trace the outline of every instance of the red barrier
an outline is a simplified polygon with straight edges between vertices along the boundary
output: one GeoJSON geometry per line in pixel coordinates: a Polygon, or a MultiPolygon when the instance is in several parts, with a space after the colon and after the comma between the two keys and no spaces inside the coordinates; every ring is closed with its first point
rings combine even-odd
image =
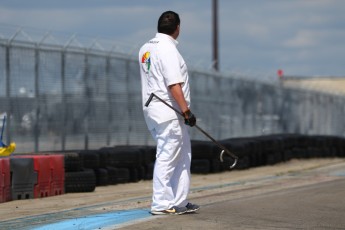
{"type": "Polygon", "coordinates": [[[50,195],[50,187],[51,177],[50,160],[49,156],[41,155],[26,155],[22,156],[14,156],[17,158],[32,158],[34,163],[34,169],[37,173],[37,182],[34,186],[34,198],[38,198],[47,197],[50,195]]]}
{"type": "Polygon", "coordinates": [[[50,155],[50,165],[52,174],[52,178],[50,186],[50,194],[51,196],[64,194],[65,192],[64,187],[65,178],[64,159],[64,155],[59,155],[55,154],[57,155],[50,155]]]}
{"type": "Polygon", "coordinates": [[[10,163],[9,158],[0,158],[0,203],[10,201],[11,199],[10,180],[10,163]]]}
{"type": "Polygon", "coordinates": [[[51,177],[50,158],[47,156],[31,156],[34,160],[34,170],[37,171],[37,183],[34,188],[34,198],[38,198],[47,197],[50,195],[50,187],[51,177]]]}
{"type": "Polygon", "coordinates": [[[55,155],[46,155],[35,155],[15,156],[21,158],[32,158],[34,162],[34,169],[37,173],[37,183],[34,187],[34,198],[39,198],[51,196],[64,194],[64,182],[65,178],[64,165],[64,156],[56,154],[55,155]]]}
{"type": "Polygon", "coordinates": [[[37,184],[35,184],[34,189],[34,198],[39,198],[46,197],[50,195],[50,187],[51,175],[50,164],[50,160],[49,156],[33,155],[29,155],[27,156],[21,156],[19,157],[28,158],[32,158],[34,161],[34,169],[37,173],[37,184]]]}
{"type": "Polygon", "coordinates": [[[13,200],[30,199],[34,198],[34,188],[37,183],[37,173],[34,169],[34,162],[33,158],[29,157],[10,157],[11,187],[11,199],[13,200]]]}

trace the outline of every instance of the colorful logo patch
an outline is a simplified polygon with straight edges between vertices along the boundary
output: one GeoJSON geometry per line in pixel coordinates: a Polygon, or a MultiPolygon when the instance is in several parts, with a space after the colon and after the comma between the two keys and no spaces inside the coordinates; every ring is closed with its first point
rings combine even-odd
{"type": "Polygon", "coordinates": [[[143,56],[142,57],[142,63],[146,65],[147,72],[150,70],[151,62],[150,56],[150,52],[145,52],[143,56]]]}

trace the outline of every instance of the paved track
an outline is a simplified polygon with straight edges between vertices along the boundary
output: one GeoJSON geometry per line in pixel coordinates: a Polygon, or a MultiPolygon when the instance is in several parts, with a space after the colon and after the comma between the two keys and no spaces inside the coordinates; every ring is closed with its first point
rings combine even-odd
{"type": "Polygon", "coordinates": [[[194,200],[204,205],[198,213],[178,216],[167,216],[157,217],[149,221],[127,226],[122,229],[345,229],[345,164],[339,164],[337,165],[331,165],[318,168],[292,172],[282,175],[255,178],[247,181],[247,186],[230,186],[226,189],[212,194],[203,196],[194,200]]]}
{"type": "Polygon", "coordinates": [[[231,194],[229,193],[229,200],[207,204],[203,206],[199,213],[185,215],[156,218],[147,222],[129,226],[123,229],[345,229],[345,180],[335,180],[337,181],[324,182],[314,185],[306,186],[251,196],[238,199],[231,199],[231,194]]]}
{"type": "Polygon", "coordinates": [[[345,229],[345,159],[326,159],[324,160],[294,161],[273,166],[263,167],[240,171],[235,171],[218,174],[202,175],[193,175],[191,201],[200,204],[201,208],[198,213],[175,216],[152,216],[148,213],[149,209],[151,190],[151,181],[98,188],[95,193],[69,194],[41,199],[16,201],[0,204],[0,229],[52,229],[57,230],[66,229],[70,230],[79,229],[199,229],[345,229]]]}

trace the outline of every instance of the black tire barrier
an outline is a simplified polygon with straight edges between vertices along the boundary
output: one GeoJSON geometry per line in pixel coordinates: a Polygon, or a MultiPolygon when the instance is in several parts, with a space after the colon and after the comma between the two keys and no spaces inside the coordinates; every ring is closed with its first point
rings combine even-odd
{"type": "Polygon", "coordinates": [[[114,185],[118,184],[118,180],[117,178],[118,172],[117,174],[118,170],[116,168],[112,167],[106,167],[106,168],[108,175],[108,184],[110,185],[114,185]]]}
{"type": "Polygon", "coordinates": [[[119,184],[126,183],[130,182],[130,172],[128,168],[117,168],[117,183],[119,184]]]}
{"type": "MultiPolygon", "coordinates": [[[[254,137],[232,138],[221,140],[220,143],[236,154],[239,158],[238,163],[234,170],[243,170],[248,168],[274,164],[294,158],[329,157],[343,157],[345,152],[345,138],[320,135],[310,136],[295,134],[277,134],[271,135],[254,137]]],[[[107,147],[96,150],[81,151],[74,154],[66,154],[65,162],[66,164],[66,171],[71,170],[78,174],[78,168],[85,167],[94,169],[96,186],[105,186],[109,184],[113,184],[135,182],[152,179],[156,150],[154,146],[117,146],[113,147],[107,147]]],[[[221,150],[211,142],[207,141],[192,141],[192,157],[191,172],[197,174],[204,174],[221,172],[229,169],[229,165],[234,161],[228,156],[224,155],[224,162],[219,162],[219,155],[221,150]]],[[[91,189],[80,186],[79,191],[88,191],[91,189]]],[[[79,184],[78,180],[74,180],[74,184],[79,184]]],[[[67,192],[76,190],[67,188],[67,192]]]]}
{"type": "Polygon", "coordinates": [[[193,159],[191,163],[191,173],[198,174],[206,174],[210,173],[210,161],[207,159],[193,159]]]}
{"type": "Polygon", "coordinates": [[[109,181],[108,170],[104,168],[97,168],[95,169],[94,169],[96,177],[96,186],[105,186],[109,185],[109,181]]]}
{"type": "Polygon", "coordinates": [[[66,192],[86,192],[90,191],[89,186],[85,185],[85,181],[74,179],[75,177],[79,177],[79,174],[85,174],[85,169],[83,168],[93,169],[94,173],[95,181],[96,186],[106,186],[110,184],[112,185],[120,183],[137,182],[151,176],[145,172],[150,172],[150,165],[155,155],[155,147],[147,146],[117,146],[113,147],[105,147],[98,150],[85,150],[66,154],[65,160],[66,170],[66,178],[65,188],[66,192]],[[69,184],[71,179],[73,183],[69,184]]]}
{"type": "Polygon", "coordinates": [[[67,193],[88,192],[92,192],[95,190],[96,186],[96,177],[95,173],[93,169],[83,169],[82,171],[72,172],[66,172],[65,175],[65,192],[67,193]]]}
{"type": "Polygon", "coordinates": [[[139,177],[139,172],[137,167],[130,167],[129,170],[130,175],[129,178],[129,182],[138,182],[140,180],[139,177]]]}
{"type": "Polygon", "coordinates": [[[78,153],[72,152],[74,153],[65,153],[64,155],[64,159],[65,171],[68,172],[74,172],[79,171],[83,168],[82,159],[80,158],[78,153]]]}
{"type": "MultiPolygon", "coordinates": [[[[155,146],[124,146],[106,147],[95,150],[86,150],[74,152],[68,152],[54,157],[54,161],[48,161],[51,168],[47,168],[46,158],[51,158],[55,155],[48,154],[41,156],[37,155],[17,156],[0,159],[0,171],[4,177],[4,183],[0,185],[0,203],[17,199],[28,199],[42,197],[49,195],[59,195],[64,193],[83,192],[93,192],[97,186],[104,186],[132,182],[137,182],[141,180],[152,180],[153,175],[156,151],[155,146]],[[53,176],[54,186],[51,185],[48,192],[47,177],[50,170],[54,170],[53,176]]],[[[301,159],[329,157],[345,157],[345,138],[337,136],[289,134],[271,134],[273,135],[224,139],[219,142],[239,157],[237,166],[233,170],[240,170],[274,164],[293,159],[301,159]]],[[[219,156],[221,149],[210,141],[198,141],[192,140],[192,153],[191,172],[195,174],[201,174],[216,173],[229,170],[229,166],[233,163],[233,159],[225,154],[223,157],[224,161],[220,162],[219,156]]]]}
{"type": "Polygon", "coordinates": [[[109,165],[109,161],[110,157],[109,157],[112,151],[113,147],[102,147],[104,148],[100,148],[97,152],[99,156],[99,167],[104,168],[110,167],[107,165],[109,165]]]}
{"type": "Polygon", "coordinates": [[[153,179],[154,163],[155,162],[152,162],[146,165],[146,173],[144,179],[147,180],[151,180],[153,179]]]}
{"type": "Polygon", "coordinates": [[[218,159],[211,159],[210,162],[210,173],[218,173],[223,171],[223,168],[221,164],[220,159],[216,158],[218,159]]]}
{"type": "Polygon", "coordinates": [[[98,152],[99,151],[89,150],[85,150],[78,152],[78,153],[82,161],[82,163],[83,167],[87,168],[96,169],[100,167],[100,156],[98,152]]]}
{"type": "Polygon", "coordinates": [[[137,167],[143,164],[144,154],[143,156],[145,149],[140,146],[115,146],[110,153],[108,165],[114,167],[137,167]]]}
{"type": "Polygon", "coordinates": [[[140,165],[137,169],[138,173],[138,180],[141,181],[139,180],[144,180],[146,175],[146,167],[145,167],[141,165],[141,167],[140,165]]]}
{"type": "Polygon", "coordinates": [[[144,155],[143,160],[145,165],[150,164],[155,161],[156,157],[156,147],[154,146],[139,146],[139,147],[144,155]]]}
{"type": "MultiPolygon", "coordinates": [[[[271,134],[273,135],[224,139],[219,142],[239,157],[238,163],[233,170],[240,170],[267,165],[273,165],[280,162],[287,161],[293,158],[327,157],[344,156],[345,152],[344,148],[345,144],[344,138],[321,135],[310,136],[298,134],[271,134]]],[[[156,150],[155,146],[124,146],[106,147],[96,150],[80,151],[75,155],[71,154],[67,155],[66,165],[76,164],[71,171],[77,171],[78,166],[78,155],[82,160],[82,167],[91,168],[126,168],[129,172],[129,182],[136,182],[140,180],[148,180],[152,179],[156,150]]],[[[206,169],[196,169],[198,168],[209,167],[209,173],[215,173],[229,170],[229,165],[233,162],[231,158],[224,156],[224,162],[219,162],[219,155],[221,151],[215,144],[209,141],[204,141],[192,140],[192,164],[193,172],[198,171],[206,172],[206,169]],[[208,164],[206,161],[194,161],[197,160],[208,160],[208,164]],[[204,165],[209,164],[209,166],[204,165]]],[[[112,179],[112,184],[116,183],[116,179],[112,179]]],[[[67,170],[72,167],[66,167],[66,172],[67,170]]]]}
{"type": "Polygon", "coordinates": [[[214,145],[212,142],[208,141],[201,141],[193,140],[191,141],[192,151],[192,159],[213,159],[217,156],[213,154],[213,149],[214,145]]]}

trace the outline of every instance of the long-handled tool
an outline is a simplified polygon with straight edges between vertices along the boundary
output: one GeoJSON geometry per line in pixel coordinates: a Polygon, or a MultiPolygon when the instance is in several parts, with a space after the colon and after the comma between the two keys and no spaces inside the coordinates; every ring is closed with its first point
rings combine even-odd
{"type": "Polygon", "coordinates": [[[3,134],[5,126],[6,118],[6,116],[4,116],[3,121],[1,133],[0,140],[0,147],[6,147],[6,146],[3,142],[3,134]]]}
{"type": "MultiPolygon", "coordinates": [[[[193,126],[195,127],[207,137],[221,149],[222,149],[221,153],[220,154],[220,161],[223,162],[223,154],[226,153],[231,157],[234,159],[234,163],[230,166],[230,169],[234,168],[236,166],[238,159],[238,157],[231,152],[226,148],[218,142],[205,131],[202,129],[197,125],[193,126]]],[[[149,105],[153,98],[154,97],[155,97],[160,101],[170,108],[183,117],[184,117],[182,113],[159,97],[153,93],[152,92],[149,98],[145,104],[146,108],[149,105]]]]}

